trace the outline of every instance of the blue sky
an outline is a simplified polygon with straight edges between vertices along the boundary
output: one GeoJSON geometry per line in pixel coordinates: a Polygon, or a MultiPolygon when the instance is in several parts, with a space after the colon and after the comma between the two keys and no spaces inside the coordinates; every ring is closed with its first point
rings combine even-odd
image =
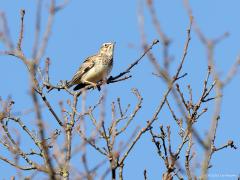
{"type": "MultiPolygon", "coordinates": [[[[124,70],[128,65],[139,57],[142,53],[138,19],[138,7],[141,1],[130,0],[113,1],[109,0],[97,1],[90,0],[86,1],[71,0],[67,7],[56,14],[51,36],[45,56],[51,58],[50,77],[52,82],[56,84],[60,80],[70,79],[85,58],[97,52],[102,42],[115,41],[116,43],[112,76],[124,70]]],[[[236,0],[230,1],[224,0],[220,1],[214,0],[210,1],[206,0],[196,1],[191,0],[190,3],[192,7],[194,17],[207,37],[215,38],[228,31],[231,35],[216,46],[215,57],[218,72],[224,77],[240,52],[239,42],[240,36],[239,15],[239,8],[240,2],[236,0]]],[[[121,137],[120,141],[126,141],[136,126],[144,126],[146,120],[151,118],[157,107],[166,88],[162,81],[151,73],[155,71],[146,56],[137,67],[132,70],[133,77],[126,81],[113,84],[106,87],[108,96],[106,107],[110,107],[111,101],[116,101],[116,97],[121,97],[123,104],[132,104],[132,110],[137,99],[130,92],[133,87],[138,88],[143,97],[143,107],[133,122],[129,127],[128,132],[121,137]]],[[[154,5],[163,30],[172,41],[170,52],[174,60],[170,72],[174,72],[183,52],[184,43],[186,38],[186,30],[189,22],[187,14],[182,1],[176,0],[165,1],[155,0],[154,5]]],[[[12,57],[0,56],[0,82],[1,86],[0,95],[4,100],[10,95],[15,101],[14,111],[19,111],[32,106],[28,88],[29,78],[22,62],[12,57]]],[[[145,134],[137,144],[127,160],[124,172],[125,179],[143,179],[143,170],[148,169],[149,179],[159,179],[165,169],[163,161],[159,158],[149,135],[145,134]]],[[[223,145],[228,139],[232,139],[239,145],[239,138],[238,103],[240,99],[239,93],[239,72],[232,82],[224,89],[223,104],[216,142],[218,146],[223,145]]],[[[23,44],[23,50],[27,56],[31,57],[33,43],[36,8],[35,1],[14,0],[8,1],[0,0],[0,10],[6,13],[12,38],[16,44],[19,31],[19,12],[22,8],[26,10],[25,21],[25,30],[23,44]]],[[[189,74],[178,83],[187,91],[187,85],[191,84],[193,92],[196,97],[201,93],[201,87],[207,71],[206,51],[193,31],[188,55],[182,71],[189,74]]],[[[212,162],[213,166],[209,172],[213,174],[239,174],[238,162],[240,161],[239,150],[225,149],[213,155],[212,162]]],[[[171,125],[173,146],[177,146],[180,140],[175,137],[177,128],[165,107],[155,125],[171,125]]],[[[145,2],[143,1],[145,22],[145,29],[149,44],[154,39],[159,39],[153,25],[145,2]]],[[[211,111],[214,103],[210,102],[206,105],[211,110],[200,119],[196,127],[203,138],[210,125],[211,111]]],[[[52,92],[48,96],[56,107],[61,99],[71,98],[64,92],[52,92]]],[[[87,104],[91,105],[97,102],[101,92],[92,91],[88,93],[87,104]]],[[[1,169],[8,173],[3,176],[7,179],[15,171],[9,166],[4,163],[0,162],[1,169]]],[[[49,4],[44,0],[42,23],[42,28],[46,27],[47,14],[46,8],[49,4]]],[[[162,54],[161,45],[156,45],[153,50],[161,65],[162,54]]],[[[89,156],[90,163],[94,164],[95,159],[101,159],[101,157],[92,151],[89,156]]],[[[47,124],[54,129],[55,124],[50,114],[46,113],[47,124]]],[[[202,149],[198,147],[199,153],[197,160],[201,160],[202,149]]],[[[33,118],[30,114],[26,119],[30,125],[33,118]]],[[[108,117],[110,117],[111,109],[107,108],[108,117]]],[[[0,43],[0,50],[4,50],[4,46],[0,43]]],[[[73,163],[77,163],[79,159],[74,159],[73,163]]]]}

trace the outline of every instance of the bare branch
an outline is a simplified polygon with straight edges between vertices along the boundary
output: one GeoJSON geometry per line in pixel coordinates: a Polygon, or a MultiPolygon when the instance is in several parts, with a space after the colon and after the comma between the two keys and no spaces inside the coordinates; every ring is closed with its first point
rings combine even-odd
{"type": "Polygon", "coordinates": [[[18,41],[17,45],[17,49],[20,51],[22,51],[22,44],[24,29],[24,19],[25,11],[23,8],[20,12],[21,17],[21,21],[20,32],[18,41]]]}

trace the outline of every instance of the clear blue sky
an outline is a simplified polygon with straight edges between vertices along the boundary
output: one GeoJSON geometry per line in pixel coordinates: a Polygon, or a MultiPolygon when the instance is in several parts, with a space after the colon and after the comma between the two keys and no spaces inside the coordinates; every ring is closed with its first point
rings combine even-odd
{"type": "MultiPolygon", "coordinates": [[[[68,6],[56,15],[50,41],[45,56],[51,58],[50,77],[52,82],[56,83],[60,80],[70,79],[80,65],[84,58],[97,52],[100,45],[105,42],[112,41],[116,42],[114,61],[114,67],[112,71],[113,76],[124,70],[129,64],[140,56],[142,51],[137,12],[140,1],[132,0],[110,1],[112,0],[96,1],[90,0],[84,1],[71,0],[68,6]],[[128,47],[131,43],[133,48],[128,47]]],[[[215,55],[218,72],[224,77],[240,52],[239,41],[240,37],[239,14],[240,1],[214,0],[210,1],[206,0],[196,1],[190,1],[193,11],[193,15],[207,37],[215,38],[227,31],[231,35],[216,46],[215,55]]],[[[143,126],[147,120],[151,118],[166,88],[160,79],[152,75],[154,71],[148,59],[144,59],[132,72],[133,78],[126,81],[107,86],[107,107],[120,96],[124,105],[131,103],[133,108],[136,100],[130,91],[133,87],[138,88],[144,99],[142,109],[128,129],[128,133],[123,135],[121,141],[126,141],[137,125],[143,126]]],[[[172,41],[170,52],[175,60],[170,71],[174,71],[182,55],[188,23],[188,17],[182,2],[178,0],[164,1],[155,0],[154,4],[161,24],[164,31],[172,41]]],[[[32,107],[28,86],[29,79],[24,66],[20,61],[13,57],[0,56],[0,86],[0,95],[4,100],[10,95],[15,101],[14,111],[32,107]]],[[[124,174],[125,179],[143,179],[143,170],[148,169],[149,179],[160,179],[162,173],[165,169],[163,161],[159,158],[149,135],[145,134],[143,138],[139,141],[127,159],[124,174]]],[[[216,142],[218,146],[222,145],[232,138],[239,146],[239,130],[240,124],[237,112],[240,98],[239,72],[228,87],[224,88],[223,104],[216,142]]],[[[12,0],[8,1],[0,0],[0,10],[6,13],[12,38],[16,44],[19,31],[19,12],[22,8],[26,10],[25,21],[25,29],[23,47],[26,56],[30,57],[34,38],[34,31],[36,7],[35,1],[12,0]]],[[[192,85],[194,95],[198,97],[207,70],[206,53],[204,48],[195,34],[193,32],[188,55],[182,72],[187,72],[188,76],[181,80],[182,89],[187,89],[188,84],[192,85]]],[[[239,174],[239,150],[225,149],[213,155],[212,162],[213,166],[209,172],[213,174],[239,174]]],[[[176,126],[171,118],[165,108],[155,125],[172,125],[172,136],[173,148],[178,146],[179,139],[174,139],[176,134],[176,126]]],[[[145,28],[149,44],[154,39],[159,38],[154,28],[144,1],[145,28]]],[[[209,103],[210,112],[203,116],[196,125],[199,132],[203,138],[209,127],[213,103],[209,103]]],[[[48,95],[57,108],[58,100],[71,98],[64,93],[54,92],[48,95]]],[[[10,166],[0,162],[0,172],[8,172],[1,177],[8,179],[15,172],[10,166]]],[[[88,105],[96,103],[101,93],[94,91],[88,93],[88,105]]],[[[160,63],[162,55],[161,46],[157,45],[153,50],[160,63]]],[[[47,5],[46,1],[43,6],[42,27],[45,27],[47,18],[46,9],[47,5]]],[[[90,153],[89,158],[90,164],[94,165],[95,159],[102,159],[95,153],[90,153]]],[[[49,125],[54,129],[55,123],[51,122],[52,118],[50,114],[45,114],[49,125]]],[[[197,161],[202,160],[200,147],[197,161]]],[[[32,116],[28,116],[27,121],[33,120],[32,116]]],[[[0,43],[0,51],[5,49],[0,43]]],[[[107,108],[109,116],[112,109],[107,108]]],[[[77,163],[79,159],[75,159],[73,163],[77,163]]],[[[1,148],[0,153],[6,153],[1,148]]]]}

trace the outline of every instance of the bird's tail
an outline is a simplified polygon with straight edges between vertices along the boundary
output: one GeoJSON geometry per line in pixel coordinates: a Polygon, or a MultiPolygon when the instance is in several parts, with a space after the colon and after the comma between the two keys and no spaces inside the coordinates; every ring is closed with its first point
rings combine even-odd
{"type": "MultiPolygon", "coordinates": [[[[79,83],[81,84],[77,84],[73,89],[75,91],[79,90],[80,89],[85,87],[87,85],[83,83],[79,83]]],[[[76,84],[71,83],[73,82],[72,81],[68,81],[66,84],[67,88],[70,88],[76,84]]]]}
{"type": "Polygon", "coordinates": [[[87,85],[82,83],[81,83],[77,85],[76,85],[73,90],[76,91],[85,87],[87,85]]]}

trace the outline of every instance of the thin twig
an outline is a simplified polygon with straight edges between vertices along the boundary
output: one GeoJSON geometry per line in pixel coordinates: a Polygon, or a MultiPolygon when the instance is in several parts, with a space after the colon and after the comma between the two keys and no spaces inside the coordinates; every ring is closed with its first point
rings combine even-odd
{"type": "Polygon", "coordinates": [[[20,51],[22,51],[22,44],[24,29],[24,20],[25,10],[23,9],[20,10],[21,19],[20,32],[18,41],[17,45],[17,49],[20,51]]]}

